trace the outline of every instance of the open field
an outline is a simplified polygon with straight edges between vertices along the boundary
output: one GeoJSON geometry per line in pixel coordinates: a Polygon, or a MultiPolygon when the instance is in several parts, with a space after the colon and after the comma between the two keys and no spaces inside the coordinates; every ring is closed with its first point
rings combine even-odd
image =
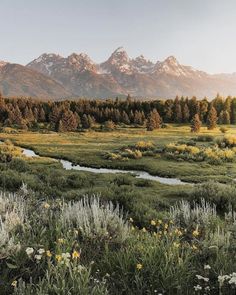
{"type": "MultiPolygon", "coordinates": [[[[164,158],[160,156],[156,157],[143,157],[140,159],[130,159],[127,161],[111,161],[104,159],[103,154],[107,152],[113,152],[123,147],[133,145],[140,141],[151,141],[158,147],[162,148],[168,143],[188,141],[200,135],[211,135],[216,139],[224,136],[218,128],[212,131],[207,130],[207,128],[202,128],[201,132],[197,135],[190,133],[189,126],[176,126],[166,129],[162,129],[151,132],[141,128],[121,128],[112,132],[95,132],[95,131],[80,133],[53,133],[47,134],[27,132],[21,132],[17,134],[10,134],[0,133],[0,139],[9,139],[21,146],[30,148],[40,155],[59,158],[63,158],[82,165],[94,167],[103,167],[142,170],[149,172],[154,175],[172,177],[176,177],[189,182],[201,182],[207,179],[217,180],[223,182],[228,182],[236,177],[236,163],[226,163],[217,166],[202,162],[175,161],[164,158]]],[[[236,130],[235,126],[231,126],[227,134],[235,134],[236,130]]],[[[207,147],[209,143],[204,143],[207,147]]]]}

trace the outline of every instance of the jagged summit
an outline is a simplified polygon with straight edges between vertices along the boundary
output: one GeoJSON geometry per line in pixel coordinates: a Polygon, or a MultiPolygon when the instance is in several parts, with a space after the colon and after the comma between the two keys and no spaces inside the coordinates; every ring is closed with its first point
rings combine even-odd
{"type": "Polygon", "coordinates": [[[27,65],[27,67],[46,75],[58,82],[72,93],[80,96],[97,97],[106,97],[118,95],[127,95],[129,92],[132,96],[145,97],[158,97],[165,98],[172,97],[176,95],[197,96],[215,96],[217,92],[227,95],[236,95],[236,75],[211,75],[180,63],[173,54],[162,61],[158,61],[154,62],[147,59],[142,54],[135,58],[131,58],[123,47],[119,47],[113,51],[107,60],[101,63],[96,63],[85,53],[73,53],[66,57],[61,56],[53,53],[49,54],[45,53],[27,65]]]}

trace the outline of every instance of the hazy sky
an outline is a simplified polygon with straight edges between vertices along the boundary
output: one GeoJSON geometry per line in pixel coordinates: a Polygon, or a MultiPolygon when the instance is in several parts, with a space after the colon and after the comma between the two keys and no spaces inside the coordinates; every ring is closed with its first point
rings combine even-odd
{"type": "Polygon", "coordinates": [[[73,52],[87,52],[95,62],[104,61],[118,46],[124,46],[131,58],[141,54],[154,61],[164,59],[170,55],[174,55],[180,62],[212,73],[221,72],[236,72],[236,0],[230,0],[103,0],[0,0],[0,59],[25,64],[45,52],[53,52],[66,56],[73,52]]]}

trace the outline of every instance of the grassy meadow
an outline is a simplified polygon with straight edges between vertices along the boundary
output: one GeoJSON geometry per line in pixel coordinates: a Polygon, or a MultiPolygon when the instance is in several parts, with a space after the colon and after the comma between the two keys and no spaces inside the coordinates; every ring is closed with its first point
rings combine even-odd
{"type": "Polygon", "coordinates": [[[235,126],[227,126],[227,132],[223,133],[219,128],[209,131],[204,126],[198,134],[191,133],[188,125],[174,125],[150,132],[142,128],[119,128],[110,132],[92,130],[87,132],[58,133],[43,130],[35,132],[3,128],[0,139],[6,143],[0,145],[0,274],[0,294],[80,295],[115,294],[235,294],[236,282],[236,198],[236,189],[234,180],[236,176],[235,126]],[[61,164],[53,158],[69,160],[74,163],[91,167],[104,167],[146,171],[153,175],[178,178],[191,184],[188,185],[168,185],[145,179],[139,179],[130,174],[98,174],[81,171],[63,169],[61,164]],[[30,148],[42,157],[28,158],[22,155],[20,147],[30,148]]]}

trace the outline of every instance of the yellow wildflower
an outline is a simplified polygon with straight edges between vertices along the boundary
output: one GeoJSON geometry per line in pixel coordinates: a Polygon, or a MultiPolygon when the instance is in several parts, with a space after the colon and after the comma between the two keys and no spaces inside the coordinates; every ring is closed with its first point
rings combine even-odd
{"type": "Polygon", "coordinates": [[[133,222],[133,219],[131,218],[128,219],[130,220],[128,221],[133,222]]]}
{"type": "Polygon", "coordinates": [[[136,265],[136,269],[139,270],[141,270],[143,267],[143,265],[139,263],[136,265]]]}
{"type": "Polygon", "coordinates": [[[50,204],[46,203],[45,202],[43,207],[46,209],[49,209],[50,208],[50,204]]]}
{"type": "Polygon", "coordinates": [[[192,234],[195,238],[196,237],[199,236],[199,232],[198,229],[195,229],[192,234]]]}
{"type": "Polygon", "coordinates": [[[50,258],[52,255],[51,251],[49,250],[46,251],[46,256],[50,258]]]}
{"type": "Polygon", "coordinates": [[[158,222],[160,224],[162,224],[162,220],[159,219],[158,222]]]}
{"type": "Polygon", "coordinates": [[[11,283],[11,287],[12,286],[15,288],[17,285],[17,281],[15,280],[11,283]]]}
{"type": "Polygon", "coordinates": [[[142,231],[144,232],[148,232],[147,231],[145,227],[143,227],[142,231]]]}
{"type": "Polygon", "coordinates": [[[193,251],[194,250],[198,250],[197,246],[193,245],[192,246],[193,251]]]}
{"type": "Polygon", "coordinates": [[[80,257],[80,253],[78,251],[74,250],[72,254],[72,258],[75,259],[79,259],[80,257]]]}
{"type": "Polygon", "coordinates": [[[173,245],[175,248],[179,248],[180,244],[176,242],[174,242],[173,245]]]}
{"type": "Polygon", "coordinates": [[[155,226],[156,224],[155,220],[151,220],[151,225],[155,226]]]}
{"type": "Polygon", "coordinates": [[[134,225],[133,227],[132,225],[131,230],[134,231],[135,229],[134,225]]]}
{"type": "Polygon", "coordinates": [[[64,239],[62,238],[60,238],[56,241],[60,244],[63,244],[64,243],[64,239]]]}
{"type": "Polygon", "coordinates": [[[62,256],[60,255],[56,255],[55,257],[58,262],[60,262],[62,260],[62,256]]]}
{"type": "Polygon", "coordinates": [[[167,222],[164,226],[165,229],[168,229],[168,225],[167,222]]]}

